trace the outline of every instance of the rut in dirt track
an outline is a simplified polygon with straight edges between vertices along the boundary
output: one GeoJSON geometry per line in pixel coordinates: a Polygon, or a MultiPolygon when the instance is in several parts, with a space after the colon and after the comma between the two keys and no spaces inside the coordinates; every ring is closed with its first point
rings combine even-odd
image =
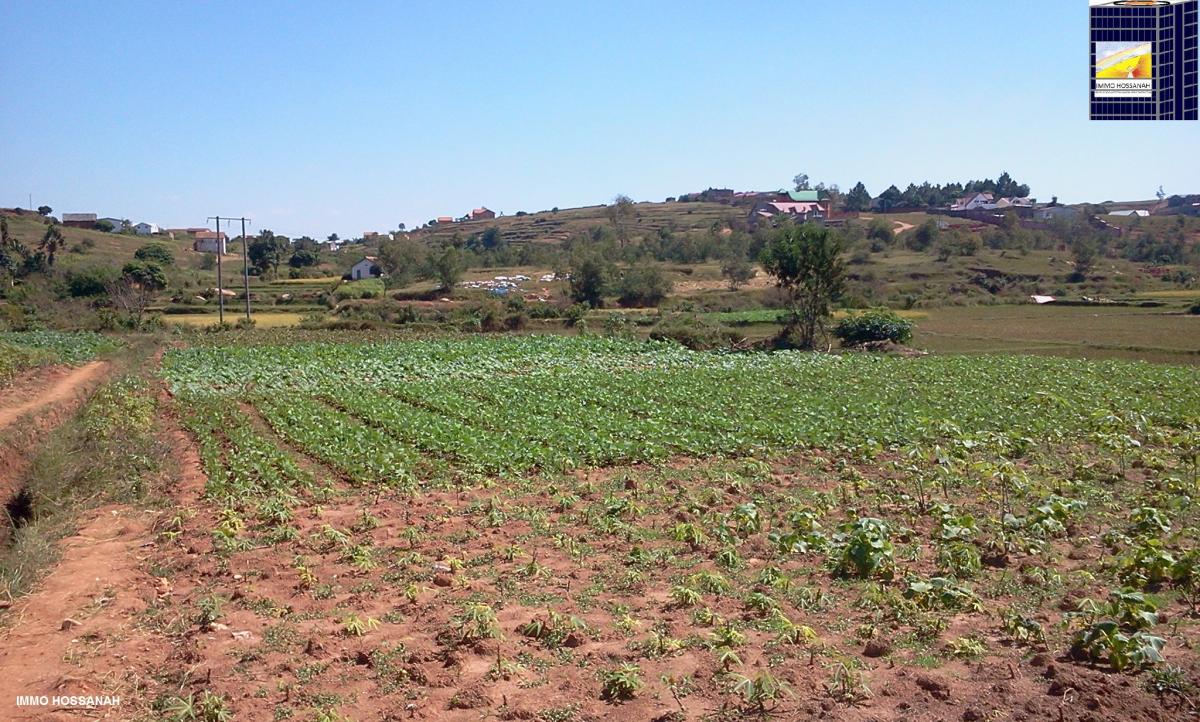
{"type": "Polygon", "coordinates": [[[28,414],[37,412],[74,398],[107,372],[110,365],[107,361],[95,361],[77,368],[55,368],[43,375],[17,383],[8,399],[0,396],[0,431],[19,419],[28,414]]]}

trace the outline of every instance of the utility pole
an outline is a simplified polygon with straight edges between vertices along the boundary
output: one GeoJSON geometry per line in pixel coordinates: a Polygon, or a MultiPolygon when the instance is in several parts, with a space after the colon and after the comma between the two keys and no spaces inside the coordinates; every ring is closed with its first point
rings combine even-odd
{"type": "Polygon", "coordinates": [[[251,310],[250,291],[248,269],[248,242],[246,234],[246,222],[252,219],[240,218],[242,231],[243,251],[243,269],[245,304],[245,311],[247,324],[251,321],[251,310]]]}
{"type": "Polygon", "coordinates": [[[219,303],[219,324],[223,326],[224,322],[224,300],[222,284],[222,249],[220,225],[221,220],[221,216],[209,217],[209,221],[215,219],[216,223],[216,240],[217,272],[217,287],[219,303]]]}

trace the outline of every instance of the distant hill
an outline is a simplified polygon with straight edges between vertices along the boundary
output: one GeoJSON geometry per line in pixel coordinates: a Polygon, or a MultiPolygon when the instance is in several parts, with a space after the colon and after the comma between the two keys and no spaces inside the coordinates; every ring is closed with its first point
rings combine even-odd
{"type": "MultiPolygon", "coordinates": [[[[561,243],[574,234],[586,232],[594,226],[610,224],[606,213],[607,205],[583,207],[499,217],[494,219],[437,224],[413,231],[410,236],[416,239],[431,242],[447,241],[456,234],[465,238],[494,226],[498,228],[506,242],[515,244],[528,243],[561,243]]],[[[708,229],[715,223],[727,224],[731,219],[745,219],[750,208],[714,203],[694,202],[679,202],[663,203],[643,202],[635,204],[631,232],[633,236],[649,236],[664,228],[678,232],[708,229]]]]}

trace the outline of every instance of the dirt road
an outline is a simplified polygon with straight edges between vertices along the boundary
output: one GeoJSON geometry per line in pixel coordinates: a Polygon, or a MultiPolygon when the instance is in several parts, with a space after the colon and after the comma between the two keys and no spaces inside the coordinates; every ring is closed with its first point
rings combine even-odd
{"type": "Polygon", "coordinates": [[[110,365],[107,361],[95,361],[80,367],[52,367],[39,370],[19,378],[0,394],[0,431],[25,415],[43,410],[69,400],[74,400],[87,391],[106,373],[110,365]]]}

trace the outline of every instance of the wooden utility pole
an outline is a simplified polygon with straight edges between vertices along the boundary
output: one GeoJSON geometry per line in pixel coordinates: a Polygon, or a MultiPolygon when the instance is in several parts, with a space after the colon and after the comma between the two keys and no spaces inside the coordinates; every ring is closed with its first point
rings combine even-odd
{"type": "Polygon", "coordinates": [[[243,269],[245,304],[245,311],[247,324],[251,321],[251,311],[250,290],[248,270],[248,242],[246,234],[246,222],[252,219],[240,218],[242,231],[243,251],[243,269]]]}
{"type": "Polygon", "coordinates": [[[217,273],[217,286],[219,305],[219,324],[223,326],[224,322],[224,298],[222,284],[222,249],[220,224],[221,220],[220,216],[210,217],[210,220],[215,219],[216,225],[216,239],[217,273]]]}

